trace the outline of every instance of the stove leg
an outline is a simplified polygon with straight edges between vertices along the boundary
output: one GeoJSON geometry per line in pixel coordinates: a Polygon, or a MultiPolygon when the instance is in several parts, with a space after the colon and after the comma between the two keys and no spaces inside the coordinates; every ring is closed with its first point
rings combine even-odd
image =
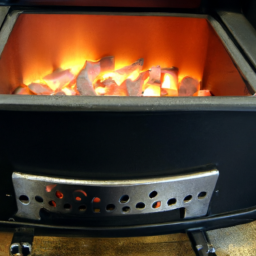
{"type": "Polygon", "coordinates": [[[16,229],[14,234],[13,237],[12,242],[10,246],[10,256],[15,256],[17,255],[22,256],[26,256],[31,255],[33,239],[34,237],[34,229],[32,228],[20,228],[16,229]]]}
{"type": "Polygon", "coordinates": [[[188,231],[188,236],[191,242],[193,249],[195,252],[197,256],[216,256],[214,247],[212,246],[206,233],[202,230],[195,230],[191,231],[188,231]]]}

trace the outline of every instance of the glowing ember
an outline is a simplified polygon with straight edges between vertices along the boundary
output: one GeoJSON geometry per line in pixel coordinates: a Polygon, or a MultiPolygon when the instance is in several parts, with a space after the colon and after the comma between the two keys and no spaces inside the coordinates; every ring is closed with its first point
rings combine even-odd
{"type": "Polygon", "coordinates": [[[198,92],[198,96],[212,96],[211,92],[208,90],[199,90],[198,92]]]}
{"type": "Polygon", "coordinates": [[[58,69],[42,78],[27,85],[22,84],[15,89],[13,94],[24,95],[65,95],[72,96],[76,95],[91,96],[128,96],[139,97],[143,96],[148,97],[154,96],[158,97],[163,96],[213,96],[209,90],[200,90],[200,85],[199,81],[189,76],[184,77],[179,84],[179,72],[178,68],[162,68],[158,65],[152,67],[148,70],[144,71],[142,69],[144,60],[140,59],[128,66],[115,70],[115,60],[113,56],[109,56],[96,61],[86,61],[84,66],[76,76],[73,72],[73,66],[66,70],[58,69]]]}

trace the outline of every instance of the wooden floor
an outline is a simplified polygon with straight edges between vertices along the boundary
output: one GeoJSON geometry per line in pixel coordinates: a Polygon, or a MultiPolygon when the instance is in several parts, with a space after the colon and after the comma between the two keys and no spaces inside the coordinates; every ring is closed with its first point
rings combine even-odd
{"type": "MultiPolygon", "coordinates": [[[[108,255],[106,256],[115,255],[122,256],[126,255],[141,256],[154,256],[158,255],[165,256],[193,256],[195,255],[190,245],[190,242],[185,234],[176,234],[174,235],[170,235],[150,237],[130,238],[110,238],[106,239],[88,238],[67,238],[45,237],[35,237],[34,240],[32,256],[76,256],[93,255],[97,256],[108,255]]],[[[215,230],[208,233],[212,243],[216,249],[217,256],[256,256],[256,222],[248,224],[224,229],[215,230]]],[[[12,233],[0,233],[0,256],[8,256],[9,247],[12,237],[12,233]]]]}

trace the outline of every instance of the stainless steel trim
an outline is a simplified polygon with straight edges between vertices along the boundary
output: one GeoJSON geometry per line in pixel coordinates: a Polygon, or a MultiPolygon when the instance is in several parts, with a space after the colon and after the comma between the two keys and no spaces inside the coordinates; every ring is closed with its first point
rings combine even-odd
{"type": "Polygon", "coordinates": [[[6,21],[4,23],[2,28],[0,32],[0,57],[6,44],[14,26],[18,17],[22,12],[23,11],[13,11],[7,15],[6,21]]]}
{"type": "Polygon", "coordinates": [[[16,216],[21,218],[34,219],[40,220],[39,210],[43,208],[51,212],[65,214],[84,216],[103,216],[128,215],[163,212],[181,208],[185,208],[185,218],[192,218],[206,215],[207,213],[212,194],[216,184],[219,175],[219,171],[215,169],[214,170],[192,174],[161,178],[134,180],[110,181],[62,179],[63,178],[55,178],[25,174],[15,172],[12,176],[15,191],[18,210],[16,216]],[[151,198],[149,194],[154,190],[158,194],[151,198]],[[27,201],[19,200],[22,195],[28,197],[27,201]],[[169,199],[175,199],[173,205],[168,205],[169,199]],[[206,193],[201,198],[198,197],[201,191],[206,193]],[[124,200],[119,199],[125,195],[129,197],[124,200]],[[190,195],[193,197],[185,201],[185,198],[190,195]],[[92,202],[96,199],[101,202],[92,202]],[[129,207],[125,211],[124,207],[129,207]],[[57,191],[62,193],[58,195],[57,191]],[[108,210],[107,206],[111,207],[108,210]]]}
{"type": "Polygon", "coordinates": [[[6,18],[7,15],[9,11],[10,7],[11,6],[0,6],[0,25],[1,27],[3,23],[5,18],[6,18]]]}
{"type": "Polygon", "coordinates": [[[255,68],[256,68],[256,46],[255,48],[256,42],[256,31],[250,23],[243,14],[239,13],[223,11],[218,11],[219,16],[227,27],[238,43],[255,68]]]}

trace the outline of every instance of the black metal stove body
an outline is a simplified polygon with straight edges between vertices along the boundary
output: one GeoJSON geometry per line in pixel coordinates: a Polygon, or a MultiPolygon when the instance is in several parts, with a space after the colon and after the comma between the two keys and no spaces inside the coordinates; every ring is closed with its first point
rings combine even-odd
{"type": "MultiPolygon", "coordinates": [[[[1,171],[0,188],[0,199],[3,206],[0,212],[0,228],[31,227],[36,228],[37,234],[92,236],[131,236],[165,234],[175,232],[185,232],[192,229],[202,229],[206,230],[248,222],[256,219],[256,199],[254,199],[255,159],[254,153],[256,141],[254,134],[256,123],[256,102],[254,96],[191,98],[105,98],[29,96],[15,97],[11,95],[0,95],[0,167],[1,171]],[[122,200],[122,196],[129,196],[128,201],[122,200]],[[156,196],[150,197],[151,192],[157,192],[156,196]],[[70,137],[67,131],[73,131],[70,137]]],[[[224,44],[241,76],[246,83],[248,92],[252,95],[256,92],[256,77],[254,71],[253,56],[249,45],[245,50],[239,43],[236,34],[232,34],[224,24],[210,16],[206,16],[224,44]]],[[[12,15],[17,10],[25,13],[58,12],[55,8],[49,7],[40,8],[22,7],[25,2],[20,1],[20,6],[10,8],[12,15]]],[[[140,13],[139,15],[164,15],[160,13],[151,14],[140,13]]],[[[192,8],[191,13],[200,11],[200,6],[196,10],[192,8]]],[[[6,0],[3,4],[13,4],[6,0]]],[[[10,21],[15,16],[9,15],[10,21]]]]}

